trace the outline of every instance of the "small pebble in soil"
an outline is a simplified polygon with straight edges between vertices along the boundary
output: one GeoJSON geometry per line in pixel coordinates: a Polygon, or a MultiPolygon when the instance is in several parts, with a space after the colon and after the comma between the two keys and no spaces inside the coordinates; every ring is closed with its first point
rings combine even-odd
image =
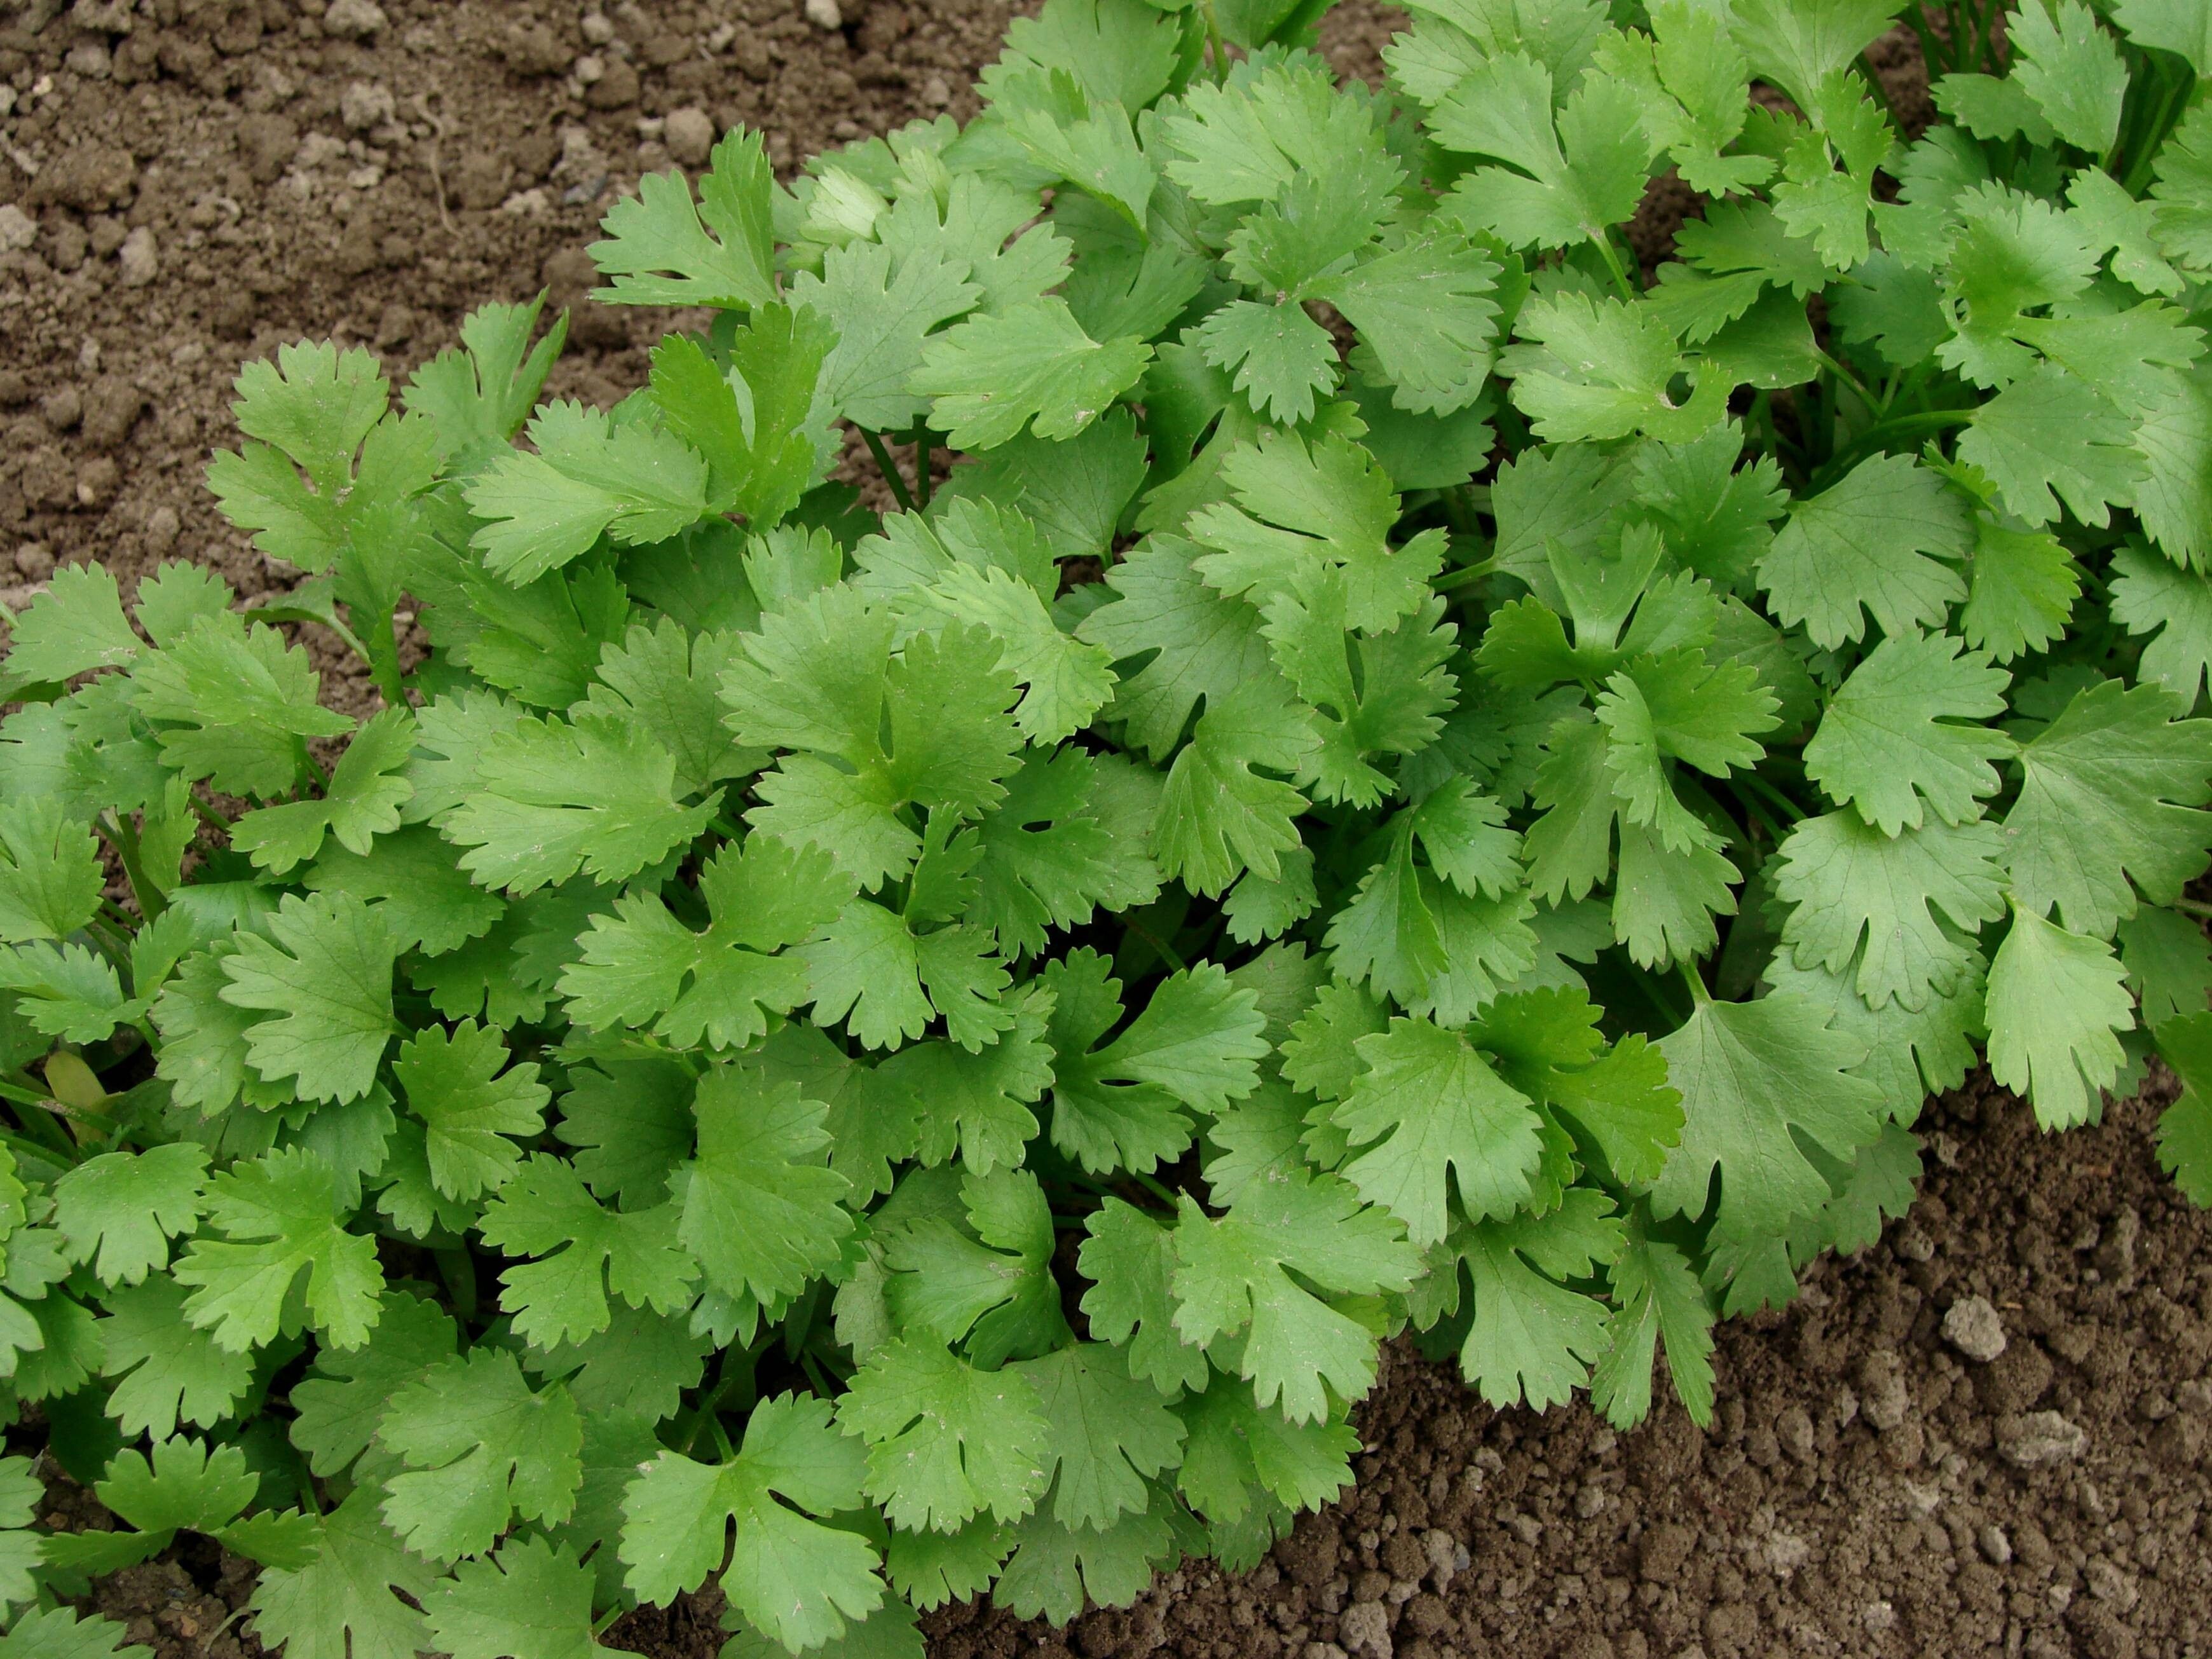
{"type": "Polygon", "coordinates": [[[1997,1311],[1985,1297],[1973,1295],[1954,1303],[1944,1316],[1942,1328],[1944,1340],[1970,1360],[1986,1364],[2004,1352],[2008,1341],[1997,1311]]]}
{"type": "Polygon", "coordinates": [[[809,22],[827,33],[842,29],[843,19],[837,0],[805,0],[804,15],[809,22]]]}
{"type": "Polygon", "coordinates": [[[2057,1412],[2045,1409],[2002,1419],[1996,1426],[1996,1437],[1999,1455],[2016,1468],[2029,1468],[2049,1467],[2070,1462],[2081,1455],[2087,1443],[2085,1431],[2057,1412]]]}

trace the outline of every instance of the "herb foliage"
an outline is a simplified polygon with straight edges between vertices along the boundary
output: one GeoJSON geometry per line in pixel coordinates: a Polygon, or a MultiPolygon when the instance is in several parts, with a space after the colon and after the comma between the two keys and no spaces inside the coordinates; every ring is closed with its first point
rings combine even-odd
{"type": "Polygon", "coordinates": [[[1920,27],[1943,120],[1908,143],[1862,64],[1891,0],[1417,4],[1382,94],[1338,85],[1310,49],[1319,5],[1048,0],[982,78],[988,108],[819,156],[789,189],[738,131],[700,181],[647,178],[593,248],[612,301],[706,308],[611,412],[538,398],[564,331],[530,305],[487,307],[398,393],[367,352],[302,343],[240,377],[241,446],[208,475],[228,517],[305,580],[258,610],[184,564],[121,593],[98,567],[67,568],[11,626],[0,728],[0,1375],[121,1527],[46,1533],[30,1463],[0,1461],[0,1593],[23,1656],[143,1653],[65,1601],[191,1531],[261,1563],[253,1628],[296,1659],[580,1655],[621,1610],[720,1581],[735,1654],[916,1655],[915,1611],[974,1593],[1062,1622],[1193,1551],[1250,1564],[1293,1516],[1343,1490],[1381,1340],[1409,1328],[1495,1404],[1591,1396],[1620,1425],[1650,1411],[1656,1366],[1702,1420],[1714,1319],[1786,1301],[1812,1255],[1864,1244],[1911,1196],[1921,1101],[1987,1062],[2051,1129],[2087,1121],[2160,1050],[2185,1082],[2159,1151],[2192,1198],[2212,1201],[2212,957],[2186,891],[2212,848],[2212,39],[2196,0],[2028,0],[2000,61],[1979,0],[1920,27]],[[1701,200],[1648,278],[1622,228],[1668,168],[1701,200]],[[331,709],[294,623],[361,654],[384,706],[362,721],[331,709]],[[830,476],[856,431],[904,510],[879,519],[830,476]]]}

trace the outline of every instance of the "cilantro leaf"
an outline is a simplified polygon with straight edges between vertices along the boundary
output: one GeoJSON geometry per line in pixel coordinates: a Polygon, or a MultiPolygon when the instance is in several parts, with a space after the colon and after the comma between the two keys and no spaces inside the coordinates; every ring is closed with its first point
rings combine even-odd
{"type": "Polygon", "coordinates": [[[400,828],[400,809],[414,793],[414,784],[399,774],[410,757],[416,737],[413,715],[406,709],[388,709],[370,719],[356,732],[332,773],[323,799],[264,807],[244,815],[230,829],[233,849],[248,854],[257,866],[280,875],[316,855],[328,835],[356,855],[367,855],[375,837],[400,828]]]}
{"type": "Polygon", "coordinates": [[[1014,437],[1033,421],[1037,437],[1063,441],[1078,434],[1138,381],[1152,355],[1150,347],[1133,335],[1094,342],[1076,320],[1064,300],[1049,298],[1017,307],[999,316],[971,318],[930,341],[910,384],[915,393],[933,399],[931,419],[957,448],[983,451],[1014,437]]]}
{"type": "Polygon", "coordinates": [[[1667,1060],[1668,1082],[1681,1093],[1685,1121],[1680,1143],[1651,1190],[1656,1215],[1712,1216],[1717,1237],[1739,1239],[1779,1233],[1794,1218],[1823,1205],[1831,1194],[1827,1179],[1802,1148],[1810,1145],[1836,1161],[1846,1160],[1879,1130],[1880,1091],[1849,1072],[1864,1051],[1853,1039],[1825,1026],[1814,1006],[1779,992],[1752,1003],[1702,1003],[1683,1025],[1656,1045],[1667,1060]],[[1717,1200],[1709,1196],[1715,1172],[1721,1177],[1717,1200]]]}
{"type": "Polygon", "coordinates": [[[1036,1388],[1040,1413],[1054,1431],[1045,1451],[1054,1517],[1070,1528],[1103,1528],[1124,1515],[1148,1508],[1146,1481],[1166,1472],[1181,1456],[1186,1430],[1154,1389],[1130,1376],[1114,1349],[1095,1343],[1069,1346],[1019,1366],[1036,1388]]]}
{"type": "Polygon", "coordinates": [[[1183,1109],[1216,1115],[1258,1085],[1258,1064],[1268,1053],[1253,992],[1236,988],[1220,969],[1212,964],[1172,975],[1156,987],[1144,1011],[1102,1046],[1099,1040],[1121,1021],[1121,983],[1110,976],[1107,959],[1080,948],[1047,967],[1042,981],[1054,999],[1051,1018],[1053,1142],[1088,1170],[1102,1174],[1125,1168],[1144,1173],[1177,1156],[1189,1142],[1192,1125],[1183,1109]]]}
{"type": "Polygon", "coordinates": [[[439,1581],[424,1597],[424,1610],[438,1649],[458,1659],[587,1659],[598,1646],[592,1633],[593,1578],[567,1545],[556,1547],[542,1539],[520,1535],[503,1544],[495,1555],[460,1565],[452,1578],[439,1581]]]}
{"type": "Polygon", "coordinates": [[[669,1313],[688,1305],[698,1267],[678,1243],[678,1209],[672,1203],[635,1212],[609,1212],[594,1200],[571,1165],[549,1154],[527,1156],[514,1176],[486,1206],[480,1229],[484,1243],[510,1254],[540,1256],[538,1261],[511,1266],[504,1273],[501,1305],[514,1316],[516,1332],[540,1348],[592,1335],[608,1324],[610,1291],[633,1305],[669,1313]]]}
{"type": "Polygon", "coordinates": [[[625,1583],[641,1600],[660,1605],[699,1585],[729,1555],[720,1580],[723,1592],[748,1620],[796,1652],[830,1640],[872,1613],[884,1599],[875,1550],[860,1536],[816,1520],[855,1507],[861,1499],[866,1468],[862,1450],[835,1432],[828,1401],[787,1394],[764,1401],[753,1411],[736,1455],[716,1466],[666,1450],[642,1466],[624,1492],[620,1554],[629,1569],[625,1583]]]}
{"type": "Polygon", "coordinates": [[[2014,742],[2000,732],[1959,721],[1984,720],[2002,711],[2007,675],[1952,636],[1908,632],[1885,639],[1855,668],[1833,698],[1805,753],[1806,773],[1834,799],[1852,805],[1867,823],[1893,836],[1903,827],[1920,828],[1930,810],[1943,824],[1960,824],[1979,815],[1976,798],[1995,793],[1999,781],[1990,762],[2014,752],[2014,742]]]}
{"type": "Polygon", "coordinates": [[[725,136],[711,153],[709,171],[700,180],[697,203],[681,173],[648,174],[639,180],[638,195],[617,201],[602,222],[608,240],[592,245],[589,251],[600,271],[613,280],[595,296],[615,303],[744,307],[769,305],[775,296],[771,251],[773,179],[761,134],[738,130],[725,136]]]}
{"type": "Polygon", "coordinates": [[[536,1061],[507,1066],[507,1051],[497,1034],[465,1019],[448,1032],[434,1026],[402,1044],[392,1066],[411,1112],[425,1123],[429,1174],[440,1194],[467,1201],[497,1189],[511,1178],[523,1154],[516,1138],[527,1141],[539,1134],[551,1091],[539,1082],[536,1061]]]}
{"type": "Polygon", "coordinates": [[[340,1350],[361,1347],[380,1317],[384,1280],[373,1239],[346,1231],[337,1199],[337,1178],[331,1168],[302,1148],[280,1150],[216,1174],[206,1192],[206,1212],[221,1238],[197,1238],[173,1270],[176,1281],[192,1289],[184,1310],[193,1326],[212,1332],[219,1345],[231,1353],[266,1346],[276,1334],[293,1283],[305,1274],[304,1308],[307,1322],[340,1350]]]}
{"type": "Polygon", "coordinates": [[[192,1232],[201,1212],[209,1164],[207,1150],[188,1141],[131,1152],[105,1152],[76,1166],[54,1183],[55,1224],[78,1260],[91,1262],[101,1282],[111,1285],[138,1285],[155,1268],[167,1264],[169,1240],[192,1232]]]}
{"type": "Polygon", "coordinates": [[[46,589],[21,616],[11,618],[8,655],[0,675],[0,687],[11,698],[30,686],[64,682],[83,673],[133,663],[146,647],[123,613],[119,591],[113,575],[104,565],[87,561],[56,569],[46,589]]]}
{"type": "Polygon", "coordinates": [[[2156,1129],[2158,1161],[2193,1202],[2202,1206],[2212,1201],[2212,1113],[2203,1093],[2208,1077],[2208,1064],[2212,1059],[2212,1015],[2200,1012],[2166,1022],[2156,1030],[2158,1053],[2183,1082],[2181,1095],[2162,1113],[2156,1129]]]}
{"type": "Polygon", "coordinates": [[[1425,1246],[1443,1240],[1448,1230],[1448,1174],[1455,1179],[1462,1212],[1474,1220],[1508,1215],[1530,1200],[1539,1160],[1540,1121],[1528,1097],[1505,1083],[1462,1035],[1440,1029],[1426,1019],[1398,1019],[1386,1031],[1361,1038],[1356,1047],[1364,1067],[1333,1115],[1357,1152],[1342,1172],[1365,1199],[1386,1206],[1403,1221],[1413,1243],[1425,1246]]]}
{"type": "Polygon", "coordinates": [[[707,1282],[731,1295],[750,1294],[763,1303],[794,1294],[838,1261],[853,1220],[838,1201],[851,1189],[847,1178],[823,1166],[830,1137],[823,1126],[827,1108],[803,1098],[796,1084],[784,1084],[764,1092],[741,1072],[720,1067],[701,1081],[695,1106],[699,1125],[698,1156],[673,1178],[682,1209],[678,1237],[702,1265],[707,1282]]]}
{"type": "Polygon", "coordinates": [[[629,720],[586,712],[570,722],[526,717],[500,732],[474,757],[477,787],[467,799],[437,817],[439,831],[465,850],[460,863],[480,884],[524,896],[582,872],[605,883],[623,883],[702,831],[719,802],[718,790],[696,806],[685,806],[675,792],[675,759],[656,738],[629,720]]]}
{"type": "Polygon", "coordinates": [[[867,1491],[895,1525],[950,1532],[987,1509],[1000,1521],[1014,1521],[1030,1510],[1048,1478],[1047,1421],[1040,1412],[1036,1388],[1018,1370],[981,1371],[933,1342],[908,1339],[878,1350],[854,1378],[839,1409],[844,1432],[864,1437],[868,1446],[867,1491]]]}
{"type": "Polygon", "coordinates": [[[97,911],[105,885],[97,842],[84,826],[71,820],[52,796],[10,801],[0,812],[0,943],[64,939],[87,924],[97,911]]]}
{"type": "Polygon", "coordinates": [[[1280,855],[1300,843],[1292,820],[1307,805],[1299,790],[1257,769],[1294,774],[1320,743],[1309,714],[1287,695],[1279,678],[1255,679],[1208,708],[1170,769],[1152,829],[1152,852],[1163,872],[1197,892],[1217,895],[1247,867],[1270,879],[1278,875],[1280,855]]]}
{"type": "Polygon", "coordinates": [[[1081,1304],[1093,1334],[1125,1350],[1131,1375],[1150,1382],[1162,1393],[1204,1389],[1210,1371],[1203,1351],[1182,1340],[1175,1327],[1170,1279],[1177,1265],[1175,1230],[1118,1199],[1109,1198],[1089,1220],[1079,1263],[1090,1285],[1081,1304]]]}
{"type": "Polygon", "coordinates": [[[2018,751],[2022,779],[2019,797],[2004,820],[2007,862],[2016,898],[2039,915],[2056,908],[2065,927],[2092,937],[2106,937],[2136,906],[2136,889],[2155,904],[2170,903],[2204,866],[2212,847],[2212,815],[2199,809],[2212,797],[2212,721],[2172,719],[2173,703],[2163,688],[2101,679],[2075,694],[2058,716],[2018,751]]]}
{"type": "Polygon", "coordinates": [[[379,915],[350,894],[322,894],[304,899],[287,895],[267,924],[270,937],[242,933],[233,953],[220,958],[222,1002],[265,1015],[243,1031],[246,1055],[254,1070],[271,1082],[291,1077],[307,1098],[341,1102],[361,1097],[374,1085],[376,1069],[397,1027],[390,989],[397,946],[379,915]]]}
{"type": "Polygon", "coordinates": [[[555,1525],[567,1518],[580,1476],[581,1422],[574,1403],[558,1382],[533,1394],[510,1351],[479,1348],[441,1363],[393,1395],[378,1429],[379,1440],[398,1455],[405,1468],[387,1480],[381,1509],[386,1523],[414,1552],[441,1563],[487,1553],[515,1515],[555,1525]]]}
{"type": "Polygon", "coordinates": [[[423,1617],[401,1594],[419,1603],[428,1594],[435,1575],[422,1561],[402,1547],[380,1522],[376,1489],[363,1486],[327,1516],[319,1517],[307,1565],[264,1570],[252,1597],[254,1632],[264,1644],[303,1659],[344,1659],[348,1652],[412,1652],[429,1644],[434,1638],[423,1617]]]}
{"type": "Polygon", "coordinates": [[[2124,1058],[2118,1036],[2134,1029],[2135,1015],[2121,964],[2108,942],[2066,929],[2016,903],[2011,926],[1991,964],[1986,995],[1990,1073],[2002,1085],[2029,1097],[2039,1125],[2047,1129],[2076,1126],[2090,1120],[2100,1091],[2116,1083],[2124,1058]]]}
{"type": "Polygon", "coordinates": [[[1950,605],[1968,597],[1966,583],[1944,560],[1962,559],[1973,546],[1972,522],[1963,499],[1946,488],[1941,477],[1907,457],[1890,456],[1863,462],[1832,488],[1798,504],[1757,568],[1777,617],[1787,625],[1802,624],[1814,642],[1830,650],[1863,637],[1869,614],[1887,636],[1918,627],[1940,627],[1950,605]]]}
{"type": "Polygon", "coordinates": [[[1975,955],[1972,937],[1981,926],[2005,914],[2001,859],[2007,845],[1998,826],[1979,820],[1951,826],[1936,822],[1888,836],[1852,812],[1838,811],[1801,821],[1781,846],[1775,884],[1779,896],[1793,907],[1782,933],[1802,966],[1818,962],[1832,973],[1856,965],[1854,983],[1871,1007],[1880,1009],[1899,998],[1908,1010],[1924,1006],[1929,992],[1951,993],[1975,955]]]}
{"type": "Polygon", "coordinates": [[[1289,1277],[1291,1271],[1327,1292],[1358,1295],[1407,1288],[1418,1272],[1419,1257],[1388,1212],[1360,1203],[1353,1188],[1333,1176],[1291,1175],[1248,1188],[1220,1218],[1209,1218],[1188,1194],[1182,1197],[1174,1237],[1176,1262],[1170,1279],[1175,1332],[1187,1342],[1206,1347],[1220,1338],[1244,1334],[1237,1370],[1253,1383],[1261,1406],[1277,1404],[1292,1421],[1310,1422],[1327,1414],[1329,1389],[1346,1399],[1362,1395],[1373,1382],[1376,1342],[1369,1331],[1289,1277]]]}

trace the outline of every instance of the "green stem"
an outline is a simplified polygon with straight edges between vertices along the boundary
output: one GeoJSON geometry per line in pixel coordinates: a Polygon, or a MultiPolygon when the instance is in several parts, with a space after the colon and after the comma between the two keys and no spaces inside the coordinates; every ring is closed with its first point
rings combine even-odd
{"type": "Polygon", "coordinates": [[[1828,352],[1815,347],[1816,355],[1826,368],[1836,376],[1839,382],[1847,386],[1858,397],[1869,410],[1879,417],[1883,406],[1875,395],[1849,368],[1828,352]]]}
{"type": "Polygon", "coordinates": [[[1152,931],[1133,919],[1125,917],[1125,928],[1152,948],[1175,972],[1188,972],[1188,964],[1171,944],[1158,936],[1152,931]]]}
{"type": "Polygon", "coordinates": [[[2202,918],[2212,919],[2212,904],[2184,897],[2179,897],[2171,902],[2170,908],[2185,914],[2202,918]]]}
{"type": "Polygon", "coordinates": [[[432,1255],[461,1318],[466,1322],[475,1317],[478,1304],[477,1278],[472,1255],[464,1245],[434,1249],[432,1255]]]}
{"type": "Polygon", "coordinates": [[[1631,283],[1617,252],[1613,246],[1608,234],[1601,233],[1591,238],[1623,299],[1632,303],[1638,296],[1637,291],[1631,283]]]}
{"type": "Polygon", "coordinates": [[[1171,1208],[1179,1207],[1179,1201],[1175,1194],[1152,1176],[1131,1170],[1130,1177],[1171,1208]]]}
{"type": "Polygon", "coordinates": [[[1977,411],[1960,409],[1927,411],[1893,417],[1870,427],[1831,459],[1812,482],[1815,494],[1867,455],[1883,449],[1893,441],[1927,434],[1931,435],[1971,423],[1977,411]]]}
{"type": "Polygon", "coordinates": [[[908,511],[914,510],[915,503],[903,477],[878,434],[864,427],[859,428],[900,507],[908,511]]]}
{"type": "Polygon", "coordinates": [[[210,827],[227,833],[231,826],[231,822],[210,805],[195,795],[188,793],[187,799],[193,811],[210,827]]]}
{"type": "Polygon", "coordinates": [[[1695,1006],[1703,1007],[1711,1003],[1713,1000],[1694,963],[1686,960],[1679,964],[1681,975],[1690,992],[1695,1006]]]}
{"type": "Polygon", "coordinates": [[[1730,781],[1747,788],[1782,811],[1784,823],[1794,826],[1806,817],[1805,811],[1769,781],[1752,770],[1735,774],[1730,781]]]}
{"type": "Polygon", "coordinates": [[[1218,26],[1214,0],[1205,0],[1203,14],[1214,79],[1217,84],[1225,83],[1228,64],[1225,44],[1218,26]]]}
{"type": "Polygon", "coordinates": [[[95,822],[95,828],[115,850],[142,915],[149,924],[158,918],[167,908],[167,901],[158,887],[146,876],[139,855],[139,842],[137,830],[118,813],[106,811],[95,822]]]}
{"type": "Polygon", "coordinates": [[[1494,573],[1499,567],[1495,556],[1441,574],[1431,580],[1431,588],[1439,593],[1447,593],[1474,584],[1494,573]]]}
{"type": "Polygon", "coordinates": [[[918,505],[925,508],[930,504],[933,490],[931,466],[933,448],[926,422],[917,422],[914,435],[916,469],[915,489],[918,505]]]}

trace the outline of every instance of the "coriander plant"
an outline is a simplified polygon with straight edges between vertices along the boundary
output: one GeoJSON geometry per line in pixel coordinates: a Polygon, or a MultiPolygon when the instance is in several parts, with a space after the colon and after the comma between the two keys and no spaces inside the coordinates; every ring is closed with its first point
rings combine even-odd
{"type": "Polygon", "coordinates": [[[757,135],[729,135],[702,180],[647,177],[593,247],[610,301],[698,309],[611,411],[538,398],[564,331],[531,305],[487,307],[398,392],[366,351],[301,343],[240,377],[241,447],[209,471],[224,513],[305,580],[256,611],[204,570],[66,568],[13,625],[0,690],[0,1357],[9,1407],[122,1525],[51,1533],[28,1460],[0,1462],[0,1600],[27,1659],[144,1652],[70,1601],[189,1530],[261,1564],[252,1628],[294,1659],[568,1659],[624,1610],[720,1581],[734,1655],[917,1655],[915,1611],[975,1594],[1061,1622],[1194,1551],[1241,1565],[1346,1486],[1381,1340],[1409,1328],[1495,1405],[1591,1397],[1619,1425],[1650,1411],[1656,1365],[1702,1420],[1716,1317],[1787,1301],[1808,1257],[1867,1243],[1911,1197],[1921,1102],[1986,1062],[2048,1128],[2088,1121],[2160,1050],[2185,1083],[2158,1149],[2192,1197],[2212,1200],[2212,956],[2187,889],[2212,848],[2212,11],[2196,0],[1917,10],[1943,120],[1908,143],[1860,62],[1894,0],[1419,0],[1382,92],[1339,84],[1312,50],[1316,0],[1050,0],[983,75],[981,118],[918,124],[773,179],[757,135]],[[1700,198],[1656,273],[1641,270],[1623,228],[1665,169],[1700,198]],[[362,654],[384,706],[359,722],[326,706],[299,629],[362,654]],[[857,433],[901,509],[878,518],[834,473],[857,433]]]}

